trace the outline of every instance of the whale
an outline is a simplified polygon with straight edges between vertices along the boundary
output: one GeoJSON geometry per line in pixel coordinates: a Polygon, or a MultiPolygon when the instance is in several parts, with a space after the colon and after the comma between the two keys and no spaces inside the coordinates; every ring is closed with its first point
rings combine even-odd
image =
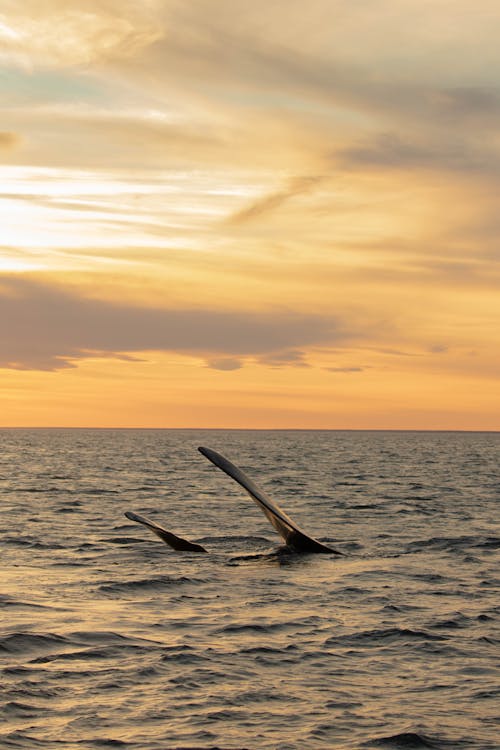
{"type": "MultiPolygon", "coordinates": [[[[316,553],[342,556],[343,553],[326,545],[309,535],[293,521],[289,515],[284,511],[242,470],[221,454],[209,448],[199,446],[198,451],[213,464],[240,485],[247,492],[267,518],[284,541],[287,548],[300,554],[316,553]]],[[[205,548],[182,538],[165,529],[155,522],[128,510],[125,514],[127,518],[145,526],[176,551],[207,552],[205,548]]]]}
{"type": "Polygon", "coordinates": [[[185,551],[207,553],[206,549],[200,545],[189,541],[180,537],[165,529],[157,523],[134,512],[127,511],[123,514],[129,519],[143,525],[155,533],[164,542],[177,551],[185,551]]]}
{"type": "Polygon", "coordinates": [[[302,529],[242,470],[222,455],[209,448],[199,446],[198,450],[211,462],[244,488],[257,505],[261,509],[275,529],[285,542],[286,546],[298,553],[323,553],[337,555],[344,554],[331,548],[310,536],[302,529]]]}

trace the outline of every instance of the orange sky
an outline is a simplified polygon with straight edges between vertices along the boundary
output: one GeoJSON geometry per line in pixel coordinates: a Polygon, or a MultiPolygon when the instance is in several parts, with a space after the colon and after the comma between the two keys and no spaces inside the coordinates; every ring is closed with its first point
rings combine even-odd
{"type": "Polygon", "coordinates": [[[0,382],[3,426],[41,426],[500,429],[500,329],[498,192],[500,185],[498,4],[411,0],[370,3],[348,0],[276,1],[210,0],[129,2],[125,0],[26,0],[2,3],[0,10],[1,167],[0,224],[0,382]]]}

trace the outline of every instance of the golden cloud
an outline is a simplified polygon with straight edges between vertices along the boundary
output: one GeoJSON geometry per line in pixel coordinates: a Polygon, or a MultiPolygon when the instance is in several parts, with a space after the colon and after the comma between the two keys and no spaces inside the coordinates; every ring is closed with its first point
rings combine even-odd
{"type": "Polygon", "coordinates": [[[11,322],[0,335],[0,366],[13,369],[54,370],[74,366],[74,361],[91,356],[114,357],[145,351],[162,351],[201,356],[215,369],[229,370],[240,368],[242,357],[271,357],[273,364],[301,364],[301,358],[294,350],[283,357],[279,354],[297,346],[329,344],[345,341],[354,335],[342,329],[335,317],[281,310],[257,312],[238,310],[223,311],[212,308],[155,308],[87,298],[60,288],[24,277],[6,276],[0,280],[0,317],[11,322]]]}
{"type": "Polygon", "coordinates": [[[15,148],[21,143],[21,139],[19,135],[13,132],[0,131],[0,149],[5,149],[9,150],[15,148]]]}
{"type": "Polygon", "coordinates": [[[157,40],[162,34],[155,19],[155,3],[138,4],[126,1],[104,0],[98,3],[91,0],[83,4],[75,0],[51,0],[41,3],[36,0],[26,0],[4,16],[2,39],[2,56],[10,61],[29,67],[39,64],[50,66],[84,65],[97,61],[133,56],[141,49],[157,40]]]}

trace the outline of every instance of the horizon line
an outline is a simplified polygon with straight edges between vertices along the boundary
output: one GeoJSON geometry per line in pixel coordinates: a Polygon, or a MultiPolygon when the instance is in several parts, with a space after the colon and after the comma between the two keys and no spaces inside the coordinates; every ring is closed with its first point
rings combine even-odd
{"type": "Polygon", "coordinates": [[[8,426],[0,426],[0,430],[81,430],[140,431],[228,431],[277,432],[386,432],[403,433],[414,432],[423,433],[427,432],[436,433],[477,433],[496,434],[500,433],[500,429],[492,429],[442,428],[357,428],[338,427],[334,428],[282,427],[184,427],[122,426],[73,426],[39,425],[33,426],[12,425],[8,426]]]}

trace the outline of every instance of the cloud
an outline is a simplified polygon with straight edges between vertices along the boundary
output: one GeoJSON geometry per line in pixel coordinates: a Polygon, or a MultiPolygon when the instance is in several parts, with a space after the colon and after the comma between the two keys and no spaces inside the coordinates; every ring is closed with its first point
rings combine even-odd
{"type": "MultiPolygon", "coordinates": [[[[237,137],[229,128],[229,134],[216,132],[212,124],[205,121],[178,122],[170,121],[164,113],[153,110],[124,110],[118,106],[112,109],[103,109],[91,104],[49,104],[41,106],[6,108],[3,113],[4,125],[13,130],[22,129],[26,136],[27,148],[23,149],[21,163],[96,169],[111,168],[120,169],[134,167],[142,170],[182,164],[185,169],[187,164],[192,168],[201,164],[217,164],[223,158],[231,139],[237,137]],[[75,133],[78,133],[78,149],[74,148],[75,133]]],[[[5,142],[9,145],[14,142],[13,134],[5,133],[5,142]]],[[[0,134],[0,148],[3,141],[0,134]]],[[[17,137],[16,144],[21,140],[17,137]]]]}
{"type": "Polygon", "coordinates": [[[259,363],[274,367],[282,367],[286,366],[291,367],[301,367],[305,368],[310,367],[309,363],[306,360],[304,351],[294,349],[277,352],[273,352],[259,357],[259,363]]]}
{"type": "Polygon", "coordinates": [[[448,117],[456,123],[458,117],[462,123],[464,117],[468,120],[480,121],[493,127],[497,124],[500,113],[500,96],[496,88],[478,87],[456,87],[436,91],[435,96],[436,105],[444,117],[448,117]]]}
{"type": "MultiPolygon", "coordinates": [[[[431,46],[428,59],[408,71],[400,70],[406,55],[401,39],[412,42],[413,64],[426,48],[426,22],[435,12],[406,3],[404,14],[397,13],[385,2],[376,14],[364,3],[316,1],[308,10],[292,0],[270,4],[218,1],[215,15],[212,2],[179,3],[168,0],[150,0],[146,3],[89,0],[83,12],[79,0],[37,2],[28,0],[6,17],[12,29],[19,28],[16,44],[37,63],[46,59],[62,68],[88,61],[88,69],[73,77],[76,84],[86,78],[96,89],[92,95],[79,94],[65,113],[43,112],[40,107],[19,113],[22,126],[29,125],[30,163],[172,166],[195,169],[201,164],[285,169],[303,172],[326,170],[335,175],[338,166],[405,167],[499,170],[500,156],[495,134],[500,108],[500,95],[485,73],[479,84],[456,85],[457,72],[431,63],[440,50],[431,46]],[[176,124],[116,115],[129,101],[146,114],[154,110],[176,114],[176,124]],[[89,101],[102,106],[108,117],[81,111],[89,101]],[[369,53],[374,27],[379,30],[375,58],[369,53]],[[415,21],[409,40],[406,14],[415,21]],[[75,129],[79,134],[79,149],[74,148],[75,129]],[[393,56],[399,48],[401,53],[395,66],[393,56]],[[372,137],[374,126],[384,133],[372,137]],[[437,70],[432,79],[427,71],[437,70]]],[[[230,217],[229,224],[245,224],[276,208],[311,186],[292,181],[288,187],[266,195],[230,217]]],[[[46,88],[47,101],[53,101],[54,93],[72,87],[53,81],[46,88]]],[[[445,37],[447,42],[460,49],[460,25],[445,37]]],[[[449,55],[448,63],[464,65],[472,47],[463,56],[449,55]]],[[[17,128],[15,113],[9,110],[7,128],[17,128]]]]}
{"type": "Polygon", "coordinates": [[[273,362],[301,364],[301,356],[294,347],[339,342],[352,336],[331,316],[295,313],[287,310],[272,310],[267,312],[223,311],[211,309],[171,309],[136,306],[80,297],[73,292],[26,278],[6,276],[0,280],[0,319],[10,322],[0,330],[0,367],[16,369],[55,370],[74,365],[77,360],[92,356],[129,356],[135,353],[153,350],[197,355],[207,359],[209,367],[228,370],[240,367],[242,357],[261,358],[262,363],[269,356],[273,362]]]}
{"type": "Polygon", "coordinates": [[[382,133],[371,138],[340,150],[335,156],[342,166],[354,168],[378,167],[388,169],[423,169],[461,171],[481,171],[498,173],[500,162],[498,154],[491,152],[484,148],[479,150],[463,141],[435,137],[429,140],[421,142],[410,137],[403,138],[394,133],[382,133]]]}
{"type": "Polygon", "coordinates": [[[238,359],[230,357],[218,357],[220,358],[207,359],[207,366],[212,369],[223,371],[232,371],[243,368],[243,362],[238,359]]]}
{"type": "Polygon", "coordinates": [[[362,372],[367,368],[363,367],[327,367],[326,370],[330,372],[339,373],[345,373],[362,372]]]}
{"type": "MultiPolygon", "coordinates": [[[[361,15],[346,35],[339,20],[349,16],[351,3],[316,2],[306,11],[298,4],[291,10],[289,1],[264,7],[258,3],[251,9],[234,2],[218,2],[218,12],[214,17],[212,3],[198,2],[170,6],[165,26],[175,27],[176,34],[168,34],[144,50],[144,58],[132,69],[139,75],[149,71],[149,84],[182,86],[194,93],[200,80],[209,81],[210,98],[223,106],[249,111],[275,110],[277,102],[282,117],[311,111],[311,103],[321,104],[324,108],[316,110],[320,120],[339,113],[341,120],[347,107],[365,113],[399,117],[407,123],[426,122],[456,127],[458,118],[495,127],[500,102],[494,80],[490,86],[456,85],[456,55],[449,54],[432,77],[428,76],[430,54],[439,58],[439,52],[431,48],[420,65],[414,65],[425,47],[413,50],[413,69],[407,70],[393,63],[399,47],[401,59],[405,59],[406,50],[400,39],[406,33],[407,9],[400,19],[400,28],[389,29],[386,22],[395,14],[390,6],[375,15],[362,3],[361,15]],[[379,26],[378,48],[375,59],[369,51],[374,23],[379,26]],[[384,42],[390,32],[392,44],[384,42]],[[283,23],[282,13],[286,13],[287,23],[283,23]]],[[[461,52],[460,25],[457,36],[448,40],[461,52]]],[[[418,28],[412,28],[411,40],[418,38],[418,28]]],[[[496,43],[490,35],[491,53],[496,43]]],[[[360,124],[352,117],[352,124],[360,124]]]]}
{"type": "Polygon", "coordinates": [[[16,147],[20,144],[21,140],[20,136],[13,132],[0,131],[0,149],[4,149],[8,150],[12,149],[16,147]]]}
{"type": "Polygon", "coordinates": [[[126,0],[103,0],[99,3],[88,0],[83,8],[80,0],[47,0],[41,4],[38,0],[24,0],[22,4],[13,3],[9,13],[4,16],[2,40],[2,53],[7,59],[28,67],[38,64],[45,66],[57,66],[78,65],[137,55],[142,48],[151,44],[162,36],[163,31],[159,28],[155,2],[137,4],[126,0]]]}
{"type": "Polygon", "coordinates": [[[324,179],[320,176],[303,177],[294,177],[289,182],[287,188],[281,191],[264,196],[251,204],[251,205],[233,214],[227,219],[227,223],[233,225],[239,225],[260,217],[275,210],[293,197],[309,192],[319,183],[324,179]]]}

